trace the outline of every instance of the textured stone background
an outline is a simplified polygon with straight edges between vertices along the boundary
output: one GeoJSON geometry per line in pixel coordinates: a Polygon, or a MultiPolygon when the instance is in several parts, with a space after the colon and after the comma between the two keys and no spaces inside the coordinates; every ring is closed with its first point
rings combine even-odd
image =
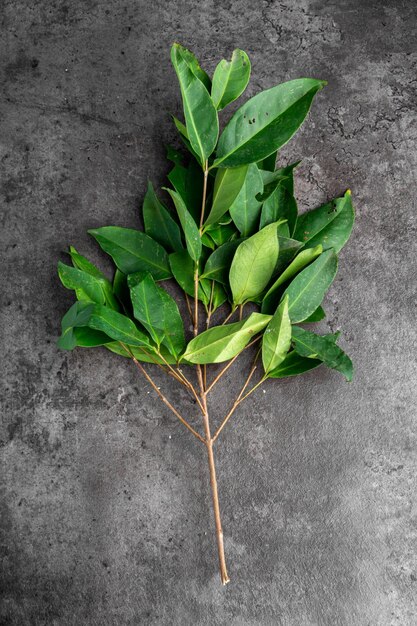
{"type": "MultiPolygon", "coordinates": [[[[108,625],[137,624],[335,626],[401,626],[417,624],[416,391],[416,155],[417,19],[414,1],[324,0],[166,2],[161,0],[69,1],[2,0],[1,7],[1,164],[2,241],[6,257],[1,268],[2,317],[1,544],[1,624],[108,625]],[[328,320],[321,329],[344,328],[343,344],[356,363],[356,380],[349,386],[338,373],[321,369],[299,379],[271,384],[248,400],[226,431],[217,452],[219,479],[231,583],[226,589],[219,586],[205,452],[165,410],[127,361],[99,350],[62,353],[55,346],[60,317],[72,300],[56,277],[56,262],[69,242],[107,266],[85,229],[106,224],[135,225],[148,176],[161,185],[168,168],[162,145],[176,140],[168,113],[179,112],[178,86],[169,61],[169,45],[177,39],[194,50],[209,70],[237,45],[248,51],[254,65],[249,94],[283,80],[306,75],[327,79],[330,85],[318,97],[306,126],[282,153],[282,160],[304,158],[296,179],[300,207],[312,207],[351,186],[357,209],[357,224],[351,242],[342,254],[339,274],[326,300],[328,320]]],[[[242,361],[217,396],[213,410],[219,415],[232,400],[231,386],[240,384],[249,361],[242,361]]],[[[193,408],[170,382],[157,380],[187,410],[193,408]]]]}

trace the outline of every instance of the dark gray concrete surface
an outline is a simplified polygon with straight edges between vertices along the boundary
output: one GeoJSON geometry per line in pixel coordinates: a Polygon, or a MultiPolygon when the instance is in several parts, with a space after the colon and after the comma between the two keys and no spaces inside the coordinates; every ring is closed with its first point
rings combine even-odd
{"type": "MultiPolygon", "coordinates": [[[[3,0],[1,7],[1,93],[2,313],[1,546],[2,558],[0,623],[18,625],[167,625],[404,626],[417,624],[416,380],[416,154],[417,22],[415,2],[395,0],[219,2],[116,0],[112,2],[3,0]],[[254,64],[249,94],[286,79],[307,75],[329,80],[329,86],[319,95],[303,131],[283,150],[282,161],[304,158],[297,174],[297,196],[303,210],[352,187],[358,221],[351,241],[341,255],[340,272],[325,301],[329,319],[320,328],[344,329],[343,344],[356,363],[356,380],[349,386],[338,373],[322,369],[298,379],[272,383],[248,400],[228,427],[217,450],[219,483],[231,584],[224,589],[219,584],[205,452],[171,416],[128,362],[101,350],[62,353],[55,347],[60,318],[72,299],[56,279],[56,263],[69,242],[106,266],[106,261],[86,234],[87,228],[112,223],[135,226],[148,177],[160,185],[168,169],[162,145],[176,140],[168,113],[180,111],[179,96],[168,48],[175,39],[194,50],[209,70],[237,45],[248,51],[254,64]]],[[[250,361],[234,368],[212,404],[218,418],[232,400],[232,386],[240,384],[250,361]]],[[[191,417],[192,406],[181,391],[157,375],[158,382],[191,417]]]]}

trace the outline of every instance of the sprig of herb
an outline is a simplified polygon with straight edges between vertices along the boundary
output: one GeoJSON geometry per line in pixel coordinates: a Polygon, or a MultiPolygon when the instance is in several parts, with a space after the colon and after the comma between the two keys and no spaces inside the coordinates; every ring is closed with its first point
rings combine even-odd
{"type": "Polygon", "coordinates": [[[173,206],[167,207],[160,201],[150,181],[143,205],[144,232],[110,225],[88,231],[116,264],[112,283],[93,264],[71,247],[72,267],[59,262],[58,272],[63,285],[75,292],[76,301],[62,319],[62,334],[57,344],[63,349],[100,346],[130,359],[177,418],[207,450],[222,584],[228,583],[213,447],[238,406],[269,378],[282,378],[302,374],[324,363],[351,380],[353,369],[350,359],[337,344],[339,333],[320,336],[297,325],[324,319],[322,301],[337,272],[337,254],[349,238],[355,220],[350,191],[312,211],[298,215],[293,176],[297,164],[276,168],[278,150],[287,143],[304,121],[314,97],[326,83],[316,79],[298,79],[281,84],[253,96],[234,113],[219,136],[218,112],[241,96],[250,78],[250,61],[245,51],[235,50],[230,61],[221,60],[211,80],[190,51],[174,43],[170,56],[179,81],[185,121],[173,120],[189,156],[169,146],[167,156],[174,165],[168,176],[170,187],[165,187],[173,206]],[[251,369],[231,408],[214,430],[209,415],[208,396],[240,354],[255,343],[257,350],[251,369]],[[202,433],[192,426],[153,381],[149,366],[157,366],[188,390],[202,416],[202,433]],[[193,338],[187,336],[180,308],[161,283],[171,280],[184,295],[193,326],[193,338]],[[226,363],[209,381],[208,365],[226,363]],[[258,370],[262,370],[257,382],[252,382],[258,370]]]}

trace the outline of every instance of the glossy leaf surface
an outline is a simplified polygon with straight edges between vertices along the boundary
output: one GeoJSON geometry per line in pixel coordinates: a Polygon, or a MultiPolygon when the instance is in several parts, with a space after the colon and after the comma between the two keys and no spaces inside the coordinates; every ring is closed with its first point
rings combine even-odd
{"type": "Polygon", "coordinates": [[[230,61],[223,59],[217,66],[214,73],[211,94],[214,103],[219,111],[235,100],[243,93],[249,81],[251,68],[250,61],[247,54],[242,50],[237,49],[232,52],[232,57],[230,61]]]}
{"type": "Polygon", "coordinates": [[[323,362],[317,359],[302,357],[295,351],[290,351],[283,361],[273,370],[268,375],[269,378],[283,378],[300,375],[323,364],[321,363],[323,362]]]}
{"type": "Polygon", "coordinates": [[[240,322],[213,327],[201,333],[189,343],[183,356],[184,359],[193,363],[219,363],[231,359],[243,349],[257,333],[259,333],[269,322],[272,317],[253,312],[247,319],[240,322]]]}
{"type": "Polygon", "coordinates": [[[203,164],[214,151],[218,136],[218,120],[216,108],[204,83],[198,78],[190,67],[188,56],[188,51],[178,44],[173,44],[171,51],[171,59],[179,81],[181,91],[188,138],[193,149],[203,164]]]}
{"type": "Polygon", "coordinates": [[[301,356],[321,360],[329,367],[338,371],[344,375],[347,381],[351,382],[353,375],[353,366],[351,360],[336,343],[337,335],[336,338],[331,336],[320,336],[311,332],[295,326],[292,330],[292,339],[295,351],[301,356]]]}
{"type": "Polygon", "coordinates": [[[146,234],[163,246],[166,251],[178,251],[183,248],[180,229],[178,225],[169,212],[159,200],[155,193],[152,183],[148,180],[148,188],[144,199],[143,208],[143,217],[146,234]]]}
{"type": "Polygon", "coordinates": [[[297,275],[284,292],[289,298],[289,313],[292,323],[301,322],[309,317],[317,308],[321,303],[326,292],[330,286],[336,274],[337,268],[337,258],[333,250],[327,250],[320,255],[317,259],[297,275]]]}
{"type": "Polygon", "coordinates": [[[171,274],[168,261],[168,256],[164,248],[150,237],[141,231],[125,228],[113,226],[109,226],[87,231],[96,239],[102,249],[110,255],[121,272],[128,274],[140,271],[145,272],[150,272],[155,280],[163,280],[169,278],[171,274]]]}
{"type": "Polygon", "coordinates": [[[123,342],[125,344],[135,346],[146,346],[150,347],[151,343],[149,337],[139,330],[132,320],[126,316],[101,305],[95,305],[88,321],[89,327],[104,333],[114,340],[123,342]]]}
{"type": "Polygon", "coordinates": [[[285,297],[277,309],[265,330],[262,341],[262,360],[265,374],[267,374],[276,368],[285,358],[291,346],[291,323],[288,312],[288,297],[285,297]]]}
{"type": "Polygon", "coordinates": [[[242,236],[248,236],[253,233],[257,226],[259,221],[261,203],[256,197],[263,189],[263,182],[261,174],[256,164],[251,164],[247,167],[247,171],[244,182],[235,200],[229,209],[230,214],[235,224],[239,230],[242,236]]]}
{"type": "Polygon", "coordinates": [[[247,166],[232,168],[225,168],[217,170],[214,185],[212,206],[208,216],[205,222],[206,226],[217,223],[230,208],[240,194],[241,189],[245,182],[247,171],[247,166]]]}
{"type": "Polygon", "coordinates": [[[216,153],[215,167],[229,167],[258,162],[280,148],[293,136],[304,120],[309,110],[314,96],[324,85],[323,81],[311,79],[298,79],[275,86],[256,95],[239,108],[228,123],[220,137],[216,153]]]}
{"type": "Polygon", "coordinates": [[[187,249],[190,256],[196,263],[199,259],[202,251],[202,245],[199,230],[193,218],[189,212],[181,196],[176,192],[168,188],[167,190],[173,201],[179,217],[185,236],[187,249]]]}

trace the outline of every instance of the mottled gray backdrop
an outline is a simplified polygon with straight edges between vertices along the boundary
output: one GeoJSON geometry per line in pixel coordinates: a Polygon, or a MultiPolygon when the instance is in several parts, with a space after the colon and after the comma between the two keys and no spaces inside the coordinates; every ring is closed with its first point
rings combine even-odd
{"type": "MultiPolygon", "coordinates": [[[[416,170],[417,13],[413,0],[191,1],[3,0],[1,4],[1,184],[3,260],[0,271],[2,304],[1,554],[1,625],[160,625],[409,626],[417,625],[416,380],[416,170]],[[175,420],[128,362],[103,350],[60,352],[55,346],[60,319],[73,297],[59,285],[55,266],[69,242],[108,268],[86,229],[107,224],[136,226],[148,176],[161,185],[168,170],[163,144],[177,141],[169,115],[180,111],[178,88],[169,59],[169,46],[176,39],[195,51],[209,71],[237,45],[248,51],[254,65],[249,95],[289,78],[311,76],[328,80],[329,86],[318,95],[306,126],[282,152],[282,162],[304,158],[297,172],[296,191],[302,211],[351,188],[358,214],[353,237],[341,255],[340,272],[325,301],[328,318],[320,330],[344,328],[342,343],[356,363],[356,379],[349,386],[338,373],[323,368],[298,379],[269,384],[245,403],[228,427],[217,450],[219,482],[231,583],[224,589],[219,584],[205,451],[175,420]]],[[[249,365],[249,355],[230,374],[211,405],[220,419],[249,365]]],[[[192,419],[195,410],[182,391],[158,375],[157,380],[192,419]]]]}

